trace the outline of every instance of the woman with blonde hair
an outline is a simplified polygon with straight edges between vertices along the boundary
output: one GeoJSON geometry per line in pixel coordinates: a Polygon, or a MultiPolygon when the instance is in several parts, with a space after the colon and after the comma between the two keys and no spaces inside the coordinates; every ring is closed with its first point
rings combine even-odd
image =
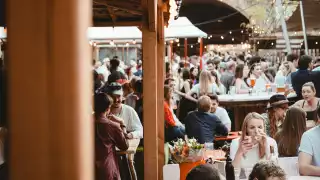
{"type": "Polygon", "coordinates": [[[215,94],[219,93],[219,89],[217,85],[214,83],[210,72],[206,70],[202,70],[204,71],[201,71],[199,80],[199,84],[194,85],[191,90],[187,93],[187,96],[191,96],[192,94],[196,94],[198,98],[199,97],[203,95],[215,94]]]}
{"type": "Polygon", "coordinates": [[[301,108],[297,107],[292,107],[287,111],[282,127],[282,129],[276,134],[275,139],[277,141],[279,152],[279,156],[286,157],[298,156],[298,149],[300,145],[301,138],[304,132],[307,130],[306,125],[306,113],[301,108]]]}
{"type": "Polygon", "coordinates": [[[232,140],[230,148],[230,157],[233,161],[233,166],[236,168],[242,168],[251,167],[255,164],[261,160],[269,159],[271,154],[270,149],[274,149],[274,156],[278,157],[278,151],[277,144],[275,140],[267,136],[265,132],[265,121],[263,117],[259,114],[255,112],[252,112],[247,115],[244,120],[242,127],[242,134],[239,138],[232,140]]]}

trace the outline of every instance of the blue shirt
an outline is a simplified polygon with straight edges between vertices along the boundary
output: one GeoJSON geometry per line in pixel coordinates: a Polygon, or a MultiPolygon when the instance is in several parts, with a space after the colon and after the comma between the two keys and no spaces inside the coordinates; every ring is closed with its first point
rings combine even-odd
{"type": "Polygon", "coordinates": [[[189,113],[185,119],[185,123],[186,133],[187,134],[189,138],[193,138],[197,139],[200,144],[203,144],[207,142],[213,142],[214,140],[215,135],[228,135],[228,131],[227,127],[224,126],[218,118],[218,117],[213,114],[206,112],[192,111],[194,112],[189,113]]]}

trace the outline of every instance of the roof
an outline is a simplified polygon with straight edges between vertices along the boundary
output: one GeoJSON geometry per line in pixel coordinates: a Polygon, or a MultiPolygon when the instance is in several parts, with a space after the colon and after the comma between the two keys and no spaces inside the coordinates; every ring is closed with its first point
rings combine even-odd
{"type": "MultiPolygon", "coordinates": [[[[139,27],[89,27],[87,35],[89,40],[131,40],[136,39],[138,40],[142,38],[142,32],[137,28],[139,27]]],[[[169,23],[169,27],[165,29],[165,38],[182,38],[201,37],[205,37],[208,35],[202,31],[198,28],[193,25],[186,17],[180,17],[176,20],[174,20],[169,23]]]]}

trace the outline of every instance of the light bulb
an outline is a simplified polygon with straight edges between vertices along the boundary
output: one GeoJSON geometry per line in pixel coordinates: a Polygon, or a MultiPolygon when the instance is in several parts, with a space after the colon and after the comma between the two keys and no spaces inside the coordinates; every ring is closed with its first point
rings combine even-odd
{"type": "Polygon", "coordinates": [[[221,39],[224,39],[223,35],[222,37],[221,35],[221,39]]]}
{"type": "Polygon", "coordinates": [[[232,31],[228,32],[231,34],[232,34],[232,31]]]}
{"type": "Polygon", "coordinates": [[[193,45],[191,45],[191,48],[193,48],[193,45]]]}
{"type": "Polygon", "coordinates": [[[126,46],[129,46],[129,43],[126,43],[126,46]]]}
{"type": "Polygon", "coordinates": [[[318,44],[318,42],[317,42],[314,44],[318,44]]]}
{"type": "Polygon", "coordinates": [[[243,30],[241,30],[241,33],[243,33],[243,30]]]}
{"type": "Polygon", "coordinates": [[[136,41],[134,40],[133,39],[132,44],[136,44],[136,41]]]}
{"type": "Polygon", "coordinates": [[[178,42],[177,46],[179,47],[180,45],[178,42]]]}
{"type": "Polygon", "coordinates": [[[204,46],[204,48],[207,48],[207,46],[204,46]]]}
{"type": "Polygon", "coordinates": [[[256,43],[259,44],[259,41],[256,43]]]}
{"type": "Polygon", "coordinates": [[[272,41],[271,45],[273,46],[274,44],[272,41]]]}
{"type": "Polygon", "coordinates": [[[179,38],[178,38],[174,41],[179,42],[179,38]]]}
{"type": "Polygon", "coordinates": [[[234,41],[234,38],[232,38],[232,41],[234,41]]]}

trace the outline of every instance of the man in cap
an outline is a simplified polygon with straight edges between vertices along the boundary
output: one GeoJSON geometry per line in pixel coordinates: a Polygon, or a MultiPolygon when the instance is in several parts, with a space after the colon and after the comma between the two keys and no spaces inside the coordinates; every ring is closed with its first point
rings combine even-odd
{"type": "Polygon", "coordinates": [[[128,133],[127,137],[128,139],[139,138],[143,138],[143,128],[140,120],[135,110],[131,107],[122,103],[123,95],[122,85],[116,82],[113,82],[108,85],[106,89],[105,89],[107,94],[109,94],[112,98],[114,103],[112,104],[111,109],[111,114],[109,118],[114,118],[114,116],[123,121],[128,133]]]}

